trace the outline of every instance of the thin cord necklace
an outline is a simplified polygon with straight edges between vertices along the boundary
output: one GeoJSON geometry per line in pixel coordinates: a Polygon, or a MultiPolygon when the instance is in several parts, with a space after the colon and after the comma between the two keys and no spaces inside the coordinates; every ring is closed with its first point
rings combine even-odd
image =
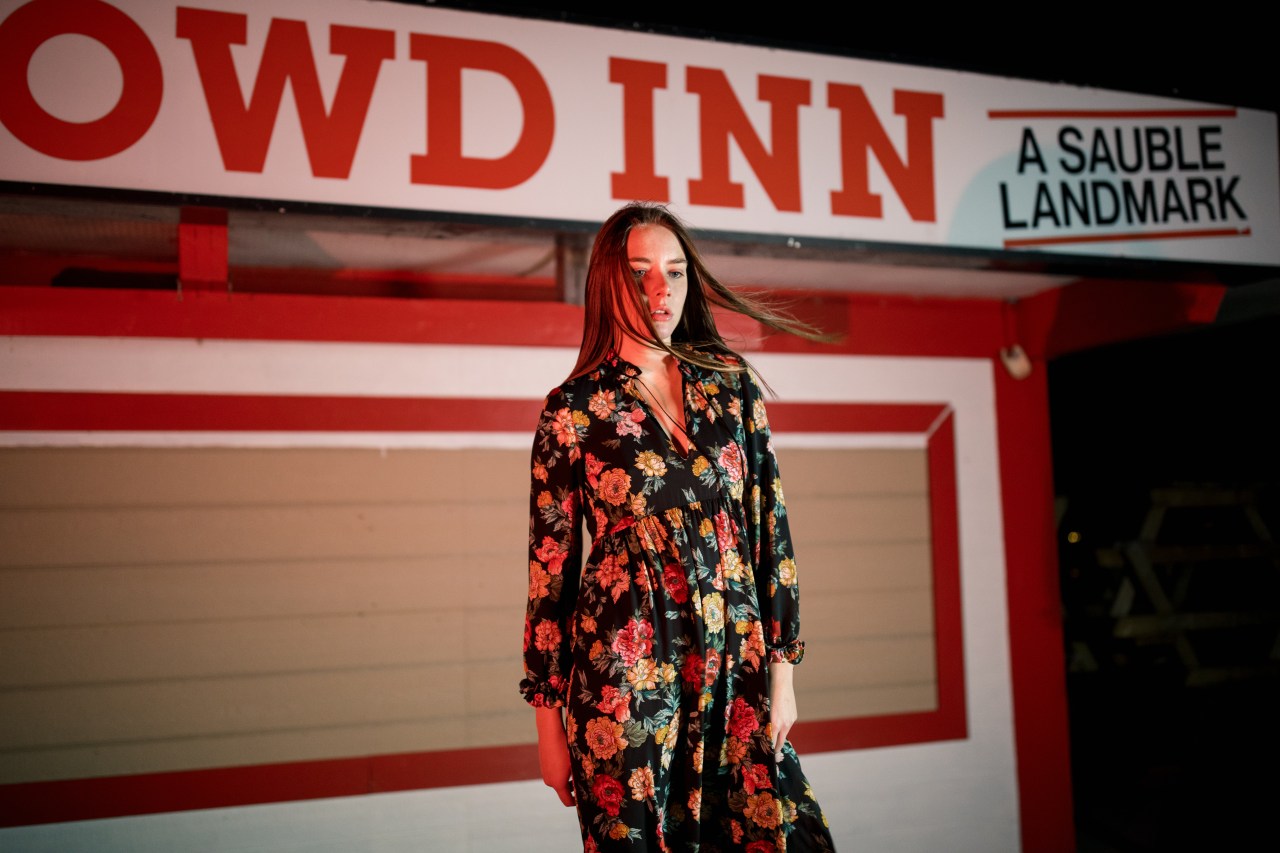
{"type": "Polygon", "coordinates": [[[679,449],[686,454],[693,448],[693,442],[691,436],[683,419],[677,420],[662,403],[659,397],[647,383],[640,376],[636,376],[636,380],[643,388],[642,398],[645,402],[650,403],[658,408],[672,424],[672,428],[669,432],[669,436],[679,449]],[[681,446],[675,435],[677,429],[684,437],[684,447],[681,446]]]}

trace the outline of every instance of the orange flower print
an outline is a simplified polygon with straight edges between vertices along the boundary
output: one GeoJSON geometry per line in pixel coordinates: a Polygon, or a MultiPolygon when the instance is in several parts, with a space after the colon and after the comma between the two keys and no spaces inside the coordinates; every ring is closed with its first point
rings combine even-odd
{"type": "Polygon", "coordinates": [[[744,830],[740,822],[734,819],[731,823],[731,832],[733,840],[735,844],[741,843],[744,834],[744,830]]]}
{"type": "Polygon", "coordinates": [[[638,661],[627,671],[626,678],[635,690],[653,690],[657,688],[658,668],[652,659],[646,658],[638,661]]]}
{"type": "Polygon", "coordinates": [[[550,492],[543,490],[537,497],[537,506],[540,508],[544,508],[552,505],[554,502],[550,492]]]}
{"type": "Polygon", "coordinates": [[[598,418],[602,420],[608,420],[609,417],[616,408],[615,395],[613,391],[600,390],[593,394],[588,404],[589,411],[598,418]]]}
{"type": "Polygon", "coordinates": [[[703,456],[699,455],[694,461],[691,467],[691,471],[695,477],[700,477],[710,466],[710,462],[703,456]]]}
{"type": "Polygon", "coordinates": [[[597,571],[597,582],[601,588],[612,592],[613,599],[617,601],[623,592],[628,588],[630,581],[629,575],[625,568],[625,564],[615,555],[608,555],[601,562],[597,571]]]}
{"type": "Polygon", "coordinates": [[[604,472],[600,478],[600,483],[597,491],[600,498],[613,506],[618,506],[626,502],[631,485],[631,477],[623,470],[615,468],[604,472]]]}
{"type": "Polygon", "coordinates": [[[529,600],[536,601],[547,595],[549,591],[548,586],[550,575],[545,571],[541,567],[536,561],[530,562],[529,575],[529,600]]]}
{"type": "Polygon", "coordinates": [[[649,766],[632,769],[628,783],[631,790],[632,800],[643,801],[654,796],[654,776],[653,771],[649,766]]]}
{"type": "Polygon", "coordinates": [[[687,805],[692,816],[695,822],[700,821],[701,793],[701,788],[696,788],[690,792],[687,805]]]}
{"type": "Polygon", "coordinates": [[[722,764],[727,765],[736,765],[741,763],[746,756],[748,751],[748,747],[746,743],[732,736],[727,738],[724,744],[722,764]]]}
{"type": "Polygon", "coordinates": [[[548,620],[540,621],[535,630],[535,646],[539,651],[548,652],[558,650],[561,642],[561,632],[558,624],[548,620]]]}
{"type": "Polygon", "coordinates": [[[546,467],[542,462],[534,463],[532,470],[532,477],[544,483],[548,481],[548,471],[546,467]]]}
{"type": "Polygon", "coordinates": [[[557,411],[551,424],[551,429],[559,444],[563,446],[571,446],[576,443],[578,436],[573,416],[568,408],[563,408],[557,411]]]}
{"type": "Polygon", "coordinates": [[[609,833],[610,838],[614,840],[620,840],[625,838],[630,834],[630,829],[624,824],[620,822],[616,823],[610,828],[609,833]]]}
{"type": "Polygon", "coordinates": [[[769,829],[778,827],[781,821],[780,806],[770,792],[762,792],[757,794],[748,796],[747,803],[744,813],[751,821],[764,828],[769,829]]]}
{"type": "Polygon", "coordinates": [[[622,726],[609,717],[599,717],[588,722],[585,731],[586,742],[591,751],[598,759],[605,760],[611,758],[627,745],[622,726]]]}

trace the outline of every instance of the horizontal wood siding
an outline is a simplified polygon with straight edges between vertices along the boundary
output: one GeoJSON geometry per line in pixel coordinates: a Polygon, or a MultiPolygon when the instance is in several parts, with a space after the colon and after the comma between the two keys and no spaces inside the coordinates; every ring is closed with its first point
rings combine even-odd
{"type": "MultiPolygon", "coordinates": [[[[16,782],[531,742],[533,717],[516,692],[525,582],[527,452],[490,450],[12,448],[0,450],[0,782],[16,782]]],[[[798,676],[802,714],[810,720],[925,709],[935,702],[924,451],[790,450],[783,457],[788,503],[800,558],[807,659],[798,676]]]]}

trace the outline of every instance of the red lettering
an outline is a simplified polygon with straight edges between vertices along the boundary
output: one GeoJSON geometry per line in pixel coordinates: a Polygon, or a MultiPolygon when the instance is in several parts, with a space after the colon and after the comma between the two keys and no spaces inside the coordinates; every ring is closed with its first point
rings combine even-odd
{"type": "Polygon", "coordinates": [[[541,167],[550,151],[554,135],[554,109],[550,91],[544,79],[529,59],[511,47],[499,43],[413,33],[410,37],[410,58],[427,63],[427,152],[411,157],[410,178],[413,183],[497,189],[509,188],[524,182],[541,167]],[[468,157],[462,154],[462,74],[463,68],[489,71],[503,76],[515,89],[523,108],[523,122],[518,140],[508,154],[495,158],[468,157]]]}
{"type": "Polygon", "coordinates": [[[48,156],[75,161],[99,160],[119,153],[136,143],[151,127],[159,111],[163,90],[163,73],[155,49],[141,28],[124,13],[100,0],[34,0],[13,12],[0,27],[0,121],[25,145],[48,156]],[[123,87],[118,103],[105,115],[91,122],[66,122],[47,113],[33,97],[28,84],[27,69],[34,52],[49,39],[65,34],[83,35],[98,41],[114,55],[122,71],[123,87]]]}
{"type": "Polygon", "coordinates": [[[875,114],[861,86],[832,83],[828,85],[828,105],[840,111],[841,164],[844,183],[843,188],[831,193],[832,214],[839,215],[878,218],[882,217],[882,197],[870,192],[868,150],[873,152],[911,218],[916,221],[936,221],[932,120],[944,116],[942,94],[894,90],[894,113],[906,118],[906,158],[900,158],[875,114]]]}
{"type": "Polygon", "coordinates": [[[247,107],[233,62],[231,46],[246,44],[247,15],[181,7],[177,9],[177,37],[190,40],[224,167],[229,171],[262,172],[286,82],[291,84],[313,176],[344,179],[348,177],[382,61],[394,57],[394,31],[330,25],[330,53],[346,57],[330,111],[325,108],[305,21],[272,19],[252,93],[247,107]]]}
{"type": "Polygon", "coordinates": [[[610,82],[623,85],[624,172],[611,172],[612,197],[616,199],[638,199],[663,202],[669,201],[669,183],[667,178],[656,175],[654,143],[655,137],[653,91],[667,86],[666,64],[610,57],[610,82]]]}
{"type": "Polygon", "coordinates": [[[810,104],[810,83],[806,80],[760,75],[758,79],[758,98],[771,104],[771,125],[772,155],[766,150],[734,94],[724,73],[716,69],[689,67],[686,73],[686,90],[700,97],[701,158],[703,177],[689,181],[690,203],[740,208],[744,206],[743,185],[729,180],[729,137],[733,137],[774,205],[780,211],[801,211],[800,166],[798,136],[798,107],[810,104]]]}

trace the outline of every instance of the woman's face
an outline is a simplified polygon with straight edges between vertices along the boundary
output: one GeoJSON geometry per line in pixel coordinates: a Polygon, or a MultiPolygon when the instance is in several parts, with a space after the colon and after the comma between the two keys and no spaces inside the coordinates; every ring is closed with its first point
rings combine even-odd
{"type": "MultiPolygon", "coordinates": [[[[680,322],[687,293],[687,261],[680,243],[671,230],[659,225],[645,225],[631,229],[627,243],[627,256],[634,278],[642,293],[644,306],[662,341],[669,344],[673,333],[680,322]]],[[[629,314],[636,309],[629,300],[623,300],[624,309],[629,314]]],[[[646,326],[642,319],[632,316],[636,326],[642,329],[646,326]]]]}

